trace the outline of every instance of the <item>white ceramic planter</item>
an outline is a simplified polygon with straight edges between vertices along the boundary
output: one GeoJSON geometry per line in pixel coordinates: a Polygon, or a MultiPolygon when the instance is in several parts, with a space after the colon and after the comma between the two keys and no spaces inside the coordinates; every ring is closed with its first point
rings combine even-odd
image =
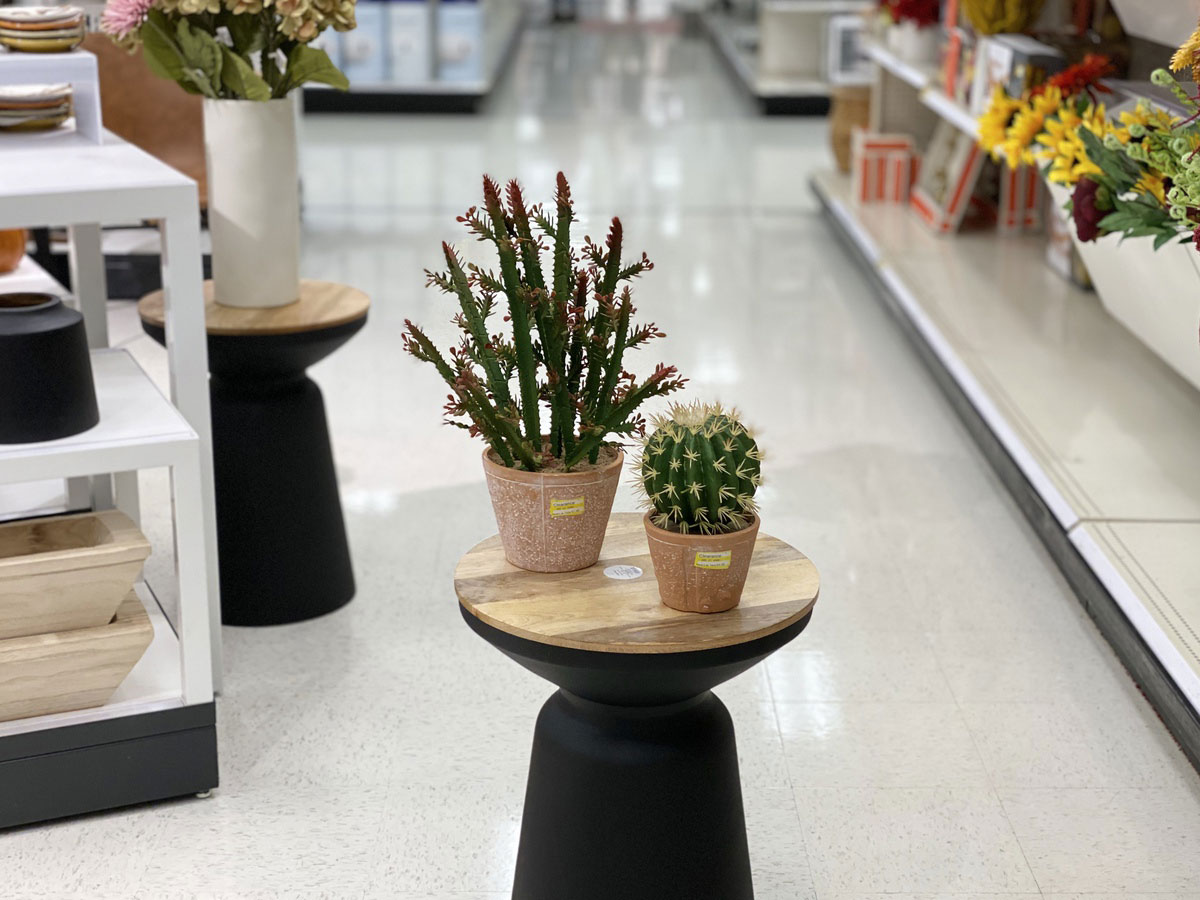
{"type": "Polygon", "coordinates": [[[912,21],[902,21],[887,28],[887,43],[892,52],[906,62],[917,64],[930,64],[938,61],[940,53],[940,30],[937,26],[919,27],[912,21]]]}
{"type": "Polygon", "coordinates": [[[211,238],[215,300],[223,305],[258,308],[283,306],[299,298],[300,209],[295,107],[291,99],[277,99],[264,102],[204,99],[205,146],[208,182],[208,219],[211,238]]]}
{"type": "MultiPolygon", "coordinates": [[[[1118,235],[1109,235],[1094,242],[1086,243],[1074,240],[1092,280],[1104,309],[1188,382],[1200,389],[1200,254],[1190,245],[1170,244],[1155,252],[1152,239],[1132,238],[1122,242],[1118,235]]],[[[1055,185],[1050,188],[1059,208],[1070,197],[1064,188],[1055,185]]]]}
{"type": "Polygon", "coordinates": [[[1172,47],[1181,44],[1193,30],[1200,15],[1200,0],[1113,0],[1113,4],[1126,33],[1172,47]]]}

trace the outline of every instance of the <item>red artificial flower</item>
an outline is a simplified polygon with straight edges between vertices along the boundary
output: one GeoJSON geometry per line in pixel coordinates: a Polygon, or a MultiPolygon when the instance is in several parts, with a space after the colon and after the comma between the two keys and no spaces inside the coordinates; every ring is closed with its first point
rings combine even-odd
{"type": "Polygon", "coordinates": [[[925,27],[935,25],[940,21],[940,0],[881,0],[880,6],[888,11],[895,22],[912,21],[919,27],[925,27]]]}
{"type": "Polygon", "coordinates": [[[1087,54],[1082,62],[1071,66],[1047,79],[1044,85],[1039,86],[1032,91],[1036,95],[1044,91],[1047,86],[1054,86],[1060,89],[1064,97],[1069,97],[1086,92],[1094,97],[1094,92],[1112,93],[1108,87],[1099,82],[1116,71],[1110,57],[1098,54],[1087,54]]]}
{"type": "Polygon", "coordinates": [[[1072,214],[1078,238],[1084,242],[1093,242],[1103,235],[1099,223],[1107,215],[1107,211],[1099,209],[1098,201],[1099,184],[1087,177],[1083,177],[1077,182],[1072,199],[1072,214]]]}

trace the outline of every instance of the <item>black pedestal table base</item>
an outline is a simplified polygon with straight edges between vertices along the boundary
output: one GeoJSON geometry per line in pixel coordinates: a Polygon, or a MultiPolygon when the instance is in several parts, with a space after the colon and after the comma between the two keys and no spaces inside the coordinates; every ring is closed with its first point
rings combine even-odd
{"type": "Polygon", "coordinates": [[[488,625],[464,609],[463,617],[472,629],[524,667],[561,686],[542,708],[535,731],[512,900],[752,900],[753,894],[734,731],[728,711],[710,689],[746,670],[801,633],[810,616],[765,637],[724,648],[678,653],[646,654],[605,653],[554,646],[521,638],[488,625]]]}
{"type": "MultiPolygon", "coordinates": [[[[299,621],[332,612],[353,599],[355,586],[322,395],[304,370],[340,347],[365,324],[365,317],[333,327],[286,334],[208,335],[222,621],[230,625],[262,626],[299,621]]],[[[144,330],[161,343],[164,337],[163,329],[143,321],[144,330]]]]}

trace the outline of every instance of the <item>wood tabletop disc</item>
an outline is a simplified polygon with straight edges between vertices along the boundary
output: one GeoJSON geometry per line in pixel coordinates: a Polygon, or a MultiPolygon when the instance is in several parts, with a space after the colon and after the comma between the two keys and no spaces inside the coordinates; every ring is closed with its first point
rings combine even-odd
{"type": "Polygon", "coordinates": [[[796,549],[774,537],[760,533],[740,605],[727,612],[708,614],[680,612],[661,604],[640,513],[615,513],[611,518],[598,564],[590,568],[570,573],[542,574],[519,569],[506,562],[498,535],[481,542],[461,558],[455,573],[455,589],[462,607],[490,626],[522,638],[554,646],[613,653],[674,653],[725,647],[763,637],[795,623],[811,611],[819,593],[819,576],[815,565],[796,549]]]}
{"type": "MultiPolygon", "coordinates": [[[[211,279],[204,282],[206,330],[209,335],[242,336],[290,334],[336,327],[362,318],[369,309],[370,301],[366,294],[353,287],[335,283],[301,279],[301,297],[295,303],[273,308],[242,308],[222,305],[216,302],[211,279]]],[[[160,290],[146,295],[139,301],[138,310],[142,320],[153,326],[164,327],[164,293],[160,290]]]]}

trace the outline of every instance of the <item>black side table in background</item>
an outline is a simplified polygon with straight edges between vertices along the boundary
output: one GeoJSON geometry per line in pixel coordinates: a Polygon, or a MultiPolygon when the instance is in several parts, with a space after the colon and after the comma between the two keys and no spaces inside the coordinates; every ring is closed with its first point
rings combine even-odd
{"type": "MultiPolygon", "coordinates": [[[[350,602],[356,590],[321,392],[305,370],[336,350],[366,324],[369,297],[354,288],[333,283],[304,280],[298,302],[272,309],[244,309],[216,304],[211,282],[205,282],[222,623],[255,626],[295,622],[328,613],[350,602]]],[[[149,294],[138,303],[144,331],[161,344],[165,342],[162,291],[149,294]]]]}

